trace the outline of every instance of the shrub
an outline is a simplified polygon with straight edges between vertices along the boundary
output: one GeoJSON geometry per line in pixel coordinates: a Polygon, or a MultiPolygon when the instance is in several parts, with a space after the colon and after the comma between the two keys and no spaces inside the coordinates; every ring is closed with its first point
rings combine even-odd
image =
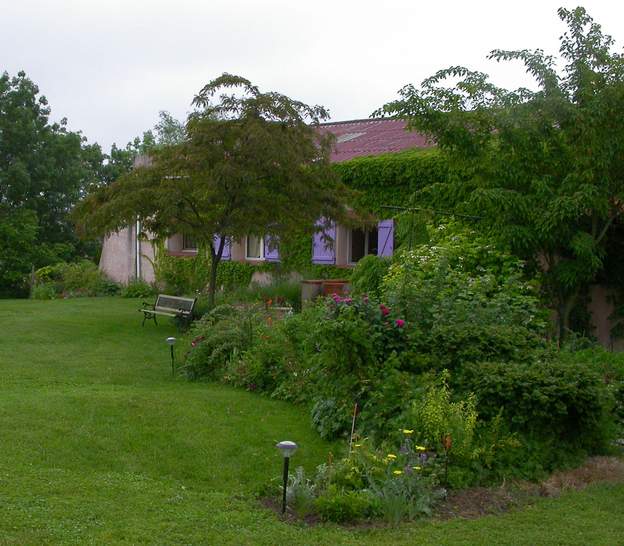
{"type": "Polygon", "coordinates": [[[375,506],[375,498],[369,491],[344,491],[332,486],[315,500],[315,508],[323,521],[329,521],[337,523],[354,522],[374,516],[376,511],[375,506]]]}
{"type": "MultiPolygon", "coordinates": [[[[210,258],[205,252],[201,251],[195,256],[184,257],[170,256],[163,249],[159,249],[154,268],[157,281],[164,285],[166,292],[175,295],[188,295],[203,291],[209,283],[210,265],[210,258]]],[[[221,261],[217,273],[217,287],[227,290],[248,286],[256,267],[250,264],[233,261],[221,261]]]]}
{"type": "Polygon", "coordinates": [[[190,347],[185,359],[183,369],[189,378],[207,377],[214,379],[218,379],[222,377],[227,365],[233,360],[237,359],[245,350],[252,346],[254,339],[262,325],[262,320],[256,308],[238,308],[226,305],[216,307],[193,324],[187,338],[190,342],[190,347]]]}
{"type": "Polygon", "coordinates": [[[53,283],[47,282],[48,283],[39,284],[33,287],[31,294],[31,298],[41,300],[48,300],[55,299],[57,295],[55,287],[53,283]]]}
{"type": "Polygon", "coordinates": [[[295,311],[301,311],[301,284],[298,282],[289,281],[274,282],[268,285],[260,285],[252,284],[250,290],[256,299],[266,303],[270,301],[270,305],[285,306],[290,307],[295,311]]]}
{"type": "Polygon", "coordinates": [[[444,490],[439,488],[434,459],[425,452],[425,448],[415,445],[408,436],[403,436],[400,447],[392,452],[373,449],[367,441],[354,444],[349,457],[318,466],[314,478],[308,480],[303,469],[299,467],[289,482],[287,498],[299,516],[314,511],[325,521],[344,523],[381,517],[392,523],[397,523],[402,520],[411,520],[424,515],[430,515],[432,507],[444,494],[444,490]]]}
{"type": "Polygon", "coordinates": [[[35,275],[37,285],[43,283],[49,287],[53,286],[56,295],[66,297],[116,295],[119,291],[119,286],[104,275],[94,263],[87,260],[74,263],[61,263],[39,269],[35,275]]]}
{"type": "Polygon", "coordinates": [[[476,408],[476,398],[471,392],[463,400],[453,401],[451,391],[448,385],[448,373],[443,373],[439,379],[427,389],[423,397],[413,401],[409,409],[403,417],[406,426],[413,427],[416,437],[420,442],[439,453],[451,452],[457,459],[470,460],[474,455],[474,439],[478,416],[476,408]]]}
{"type": "Polygon", "coordinates": [[[580,449],[592,453],[600,452],[606,448],[613,432],[609,417],[613,401],[599,374],[584,365],[552,361],[539,364],[504,363],[485,363],[465,365],[461,379],[461,385],[464,390],[474,392],[478,401],[478,411],[483,418],[491,420],[501,411],[510,424],[511,430],[521,433],[525,437],[560,446],[563,450],[580,449]]]}
{"type": "Polygon", "coordinates": [[[390,266],[390,259],[386,258],[382,258],[374,255],[368,255],[361,259],[353,270],[351,277],[351,283],[354,294],[366,294],[377,299],[381,299],[381,289],[384,276],[386,275],[390,266]]]}
{"type": "Polygon", "coordinates": [[[293,474],[290,475],[287,487],[287,504],[301,518],[305,517],[314,511],[314,506],[316,490],[316,484],[311,480],[306,477],[303,467],[298,467],[293,474]]]}
{"type": "Polygon", "coordinates": [[[560,350],[553,350],[543,356],[547,360],[556,360],[563,363],[577,364],[597,372],[601,377],[609,393],[613,398],[613,416],[620,430],[620,434],[624,434],[624,353],[609,351],[599,345],[573,351],[568,349],[560,350]]]}
{"type": "Polygon", "coordinates": [[[522,263],[504,252],[482,242],[468,233],[460,232],[448,237],[439,235],[432,245],[423,245],[396,257],[385,278],[383,287],[384,297],[410,322],[418,325],[421,335],[414,339],[413,352],[418,354],[413,361],[414,371],[455,369],[464,363],[487,360],[521,361],[545,345],[546,315],[539,305],[533,284],[523,279],[522,263]]]}
{"type": "Polygon", "coordinates": [[[144,281],[140,280],[131,280],[127,285],[122,288],[120,293],[121,297],[126,298],[149,298],[155,294],[155,290],[153,286],[144,281]]]}

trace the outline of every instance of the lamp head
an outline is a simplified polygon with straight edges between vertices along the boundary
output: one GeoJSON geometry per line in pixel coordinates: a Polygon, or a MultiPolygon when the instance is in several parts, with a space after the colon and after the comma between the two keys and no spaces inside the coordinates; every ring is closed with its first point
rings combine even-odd
{"type": "Polygon", "coordinates": [[[166,339],[166,343],[171,346],[175,344],[176,340],[176,338],[174,337],[169,337],[166,339]]]}
{"type": "Polygon", "coordinates": [[[298,447],[296,443],[291,441],[282,441],[275,445],[281,452],[284,458],[289,458],[294,454],[298,447]]]}

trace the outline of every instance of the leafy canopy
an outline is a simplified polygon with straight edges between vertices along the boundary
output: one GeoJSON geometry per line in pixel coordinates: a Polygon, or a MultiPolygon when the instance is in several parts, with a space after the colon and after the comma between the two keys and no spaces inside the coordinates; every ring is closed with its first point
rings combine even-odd
{"type": "Polygon", "coordinates": [[[97,167],[103,159],[98,145],[87,145],[82,134],[67,130],[66,120],[54,124],[49,121],[50,109],[46,98],[40,94],[37,86],[22,72],[12,77],[6,72],[0,75],[0,295],[23,295],[25,288],[25,276],[32,268],[73,258],[93,250],[76,238],[68,213],[87,187],[95,182],[97,167]]]}
{"type": "Polygon", "coordinates": [[[537,90],[525,89],[507,90],[494,85],[485,74],[456,66],[440,71],[417,87],[409,84],[400,90],[398,99],[386,105],[375,114],[408,118],[411,127],[432,136],[454,167],[470,174],[425,189],[420,197],[459,211],[482,216],[480,225],[507,242],[519,256],[532,260],[543,272],[545,288],[559,316],[561,335],[568,326],[569,315],[583,287],[594,280],[602,267],[609,236],[622,211],[624,160],[624,57],[613,51],[613,40],[603,32],[582,7],[573,10],[559,9],[558,15],[568,28],[560,40],[561,69],[557,59],[541,50],[492,51],[489,58],[498,61],[521,61],[536,82],[537,90]]]}
{"type": "Polygon", "coordinates": [[[238,240],[249,234],[277,238],[292,231],[304,228],[312,231],[319,217],[340,218],[343,214],[345,196],[329,164],[330,137],[319,136],[315,126],[329,115],[321,106],[310,106],[275,92],[264,93],[242,77],[224,74],[205,86],[192,101],[198,109],[189,116],[186,126],[186,138],[178,143],[154,148],[150,153],[149,161],[89,196],[78,208],[77,214],[87,228],[96,233],[112,232],[140,218],[146,231],[162,238],[178,233],[188,234],[210,251],[213,264],[213,280],[216,276],[216,266],[222,257],[225,239],[238,240]]]}

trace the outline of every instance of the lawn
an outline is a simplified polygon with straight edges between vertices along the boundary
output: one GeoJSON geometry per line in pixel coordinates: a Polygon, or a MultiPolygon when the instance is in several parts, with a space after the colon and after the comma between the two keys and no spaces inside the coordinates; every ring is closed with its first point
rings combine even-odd
{"type": "Polygon", "coordinates": [[[196,383],[171,377],[165,337],[177,334],[170,324],[142,326],[137,301],[112,298],[49,301],[0,301],[0,544],[392,544],[624,544],[624,486],[597,486],[556,499],[542,500],[520,511],[471,521],[424,522],[393,529],[345,529],[332,525],[309,527],[286,524],[254,501],[254,492],[271,477],[279,475],[281,462],[274,444],[281,439],[295,439],[301,446],[292,462],[312,468],[340,447],[321,441],[311,427],[305,410],[219,385],[196,383]]]}

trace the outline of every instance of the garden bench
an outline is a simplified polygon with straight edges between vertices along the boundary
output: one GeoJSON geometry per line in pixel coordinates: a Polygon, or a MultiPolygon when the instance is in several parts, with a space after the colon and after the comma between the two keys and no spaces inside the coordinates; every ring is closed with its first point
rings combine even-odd
{"type": "Polygon", "coordinates": [[[143,306],[139,311],[144,313],[142,327],[147,319],[153,320],[157,326],[156,315],[162,315],[180,319],[188,323],[192,318],[192,314],[196,299],[173,296],[163,294],[159,294],[154,304],[143,302],[143,306]]]}

